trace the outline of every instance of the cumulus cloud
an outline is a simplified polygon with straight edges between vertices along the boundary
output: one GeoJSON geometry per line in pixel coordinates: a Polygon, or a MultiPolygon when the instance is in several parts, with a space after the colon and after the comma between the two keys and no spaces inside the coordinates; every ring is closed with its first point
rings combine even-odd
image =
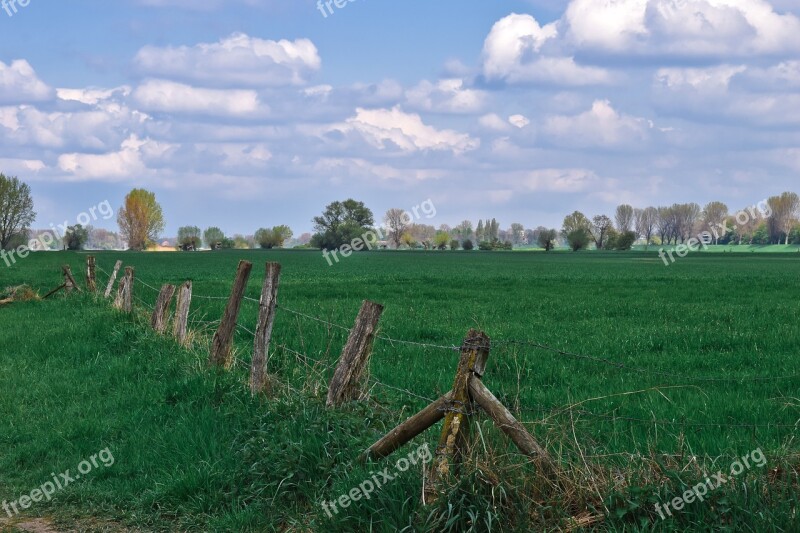
{"type": "Polygon", "coordinates": [[[643,119],[620,113],[613,108],[608,100],[597,100],[593,104],[591,109],[583,113],[573,116],[551,116],[545,122],[543,128],[545,133],[551,137],[556,143],[569,146],[584,147],[632,147],[640,143],[647,138],[650,124],[643,119]]]}
{"type": "Polygon", "coordinates": [[[420,115],[405,113],[398,105],[391,109],[368,109],[358,108],[355,115],[344,123],[333,126],[328,131],[337,131],[345,134],[356,133],[373,147],[381,150],[396,148],[403,152],[432,151],[449,151],[459,154],[477,149],[481,141],[466,134],[446,129],[440,130],[424,123],[420,115]]]}
{"type": "Polygon", "coordinates": [[[566,36],[577,49],[594,53],[607,52],[625,55],[730,56],[749,56],[765,54],[788,54],[800,52],[800,19],[792,13],[778,14],[767,0],[619,0],[599,2],[595,0],[572,0],[562,21],[566,29],[566,36]]]}
{"type": "Polygon", "coordinates": [[[523,115],[519,114],[509,116],[508,122],[512,125],[520,129],[524,128],[530,124],[530,120],[523,115]]]}
{"type": "Polygon", "coordinates": [[[508,123],[501,117],[495,113],[491,113],[483,116],[479,118],[479,124],[485,128],[496,131],[507,131],[509,127],[508,123]]]}
{"type": "Polygon", "coordinates": [[[406,92],[407,103],[414,109],[447,113],[464,113],[469,114],[479,112],[484,106],[488,95],[483,91],[465,87],[462,79],[444,79],[435,84],[425,80],[406,92]]]}
{"type": "Polygon", "coordinates": [[[137,54],[133,62],[139,71],[147,76],[192,82],[204,85],[234,87],[305,85],[309,76],[321,68],[321,60],[315,45],[307,39],[273,41],[256,38],[242,33],[236,33],[215,43],[202,43],[194,46],[166,47],[145,46],[137,54]]]}
{"type": "Polygon", "coordinates": [[[163,80],[150,80],[137,87],[133,94],[135,100],[144,110],[171,113],[183,113],[213,115],[245,115],[260,111],[269,110],[260,104],[258,94],[252,90],[231,90],[199,88],[175,82],[163,80]]]}
{"type": "Polygon", "coordinates": [[[554,54],[544,48],[547,42],[559,38],[557,26],[554,22],[543,27],[530,15],[512,14],[495,23],[484,44],[482,62],[483,75],[490,81],[504,81],[510,83],[536,83],[573,86],[591,85],[608,83],[611,79],[609,73],[600,68],[579,65],[572,56],[554,54]]]}
{"type": "Polygon", "coordinates": [[[58,159],[58,167],[64,172],[68,173],[73,181],[89,180],[112,181],[122,181],[136,174],[139,178],[148,173],[147,161],[160,158],[174,147],[148,139],[143,140],[133,135],[122,143],[118,151],[103,154],[71,153],[62,154],[58,159]]]}
{"type": "Polygon", "coordinates": [[[31,65],[25,60],[16,60],[7,65],[0,60],[0,104],[17,104],[41,102],[52,99],[54,92],[48,85],[39,79],[31,65]]]}

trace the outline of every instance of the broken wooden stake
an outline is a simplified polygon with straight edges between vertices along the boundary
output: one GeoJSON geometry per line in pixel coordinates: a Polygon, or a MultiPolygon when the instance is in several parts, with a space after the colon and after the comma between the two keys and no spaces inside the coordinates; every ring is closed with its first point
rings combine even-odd
{"type": "Polygon", "coordinates": [[[96,292],[97,288],[96,283],[96,261],[95,256],[87,256],[87,291],[92,292],[96,292]]]}
{"type": "Polygon", "coordinates": [[[232,346],[241,304],[252,267],[252,263],[245,261],[240,261],[230,297],[219,327],[213,338],[209,362],[213,366],[228,368],[232,365],[232,346]]]}
{"type": "Polygon", "coordinates": [[[175,285],[164,284],[161,289],[157,300],[154,309],[151,319],[151,326],[158,334],[163,334],[167,326],[170,305],[176,290],[175,285]]]}
{"type": "Polygon", "coordinates": [[[365,300],[358,315],[354,326],[351,331],[330,384],[326,402],[327,407],[338,406],[348,401],[361,399],[366,393],[366,389],[364,381],[379,320],[384,309],[382,305],[365,300]]]}
{"type": "Polygon", "coordinates": [[[74,290],[81,292],[81,290],[74,278],[69,265],[65,265],[61,268],[64,276],[66,289],[68,293],[74,290]]]}
{"type": "Polygon", "coordinates": [[[114,307],[121,310],[126,313],[131,313],[133,309],[132,301],[133,295],[134,271],[134,267],[125,267],[125,274],[119,283],[117,295],[116,299],[114,303],[114,307]]]}
{"type": "Polygon", "coordinates": [[[188,319],[192,297],[192,281],[187,281],[178,289],[178,293],[173,328],[173,334],[175,338],[180,344],[185,346],[187,343],[188,319]]]}
{"type": "Polygon", "coordinates": [[[281,268],[280,263],[267,263],[265,278],[259,303],[259,315],[257,327],[255,333],[253,359],[252,357],[250,387],[253,395],[263,392],[270,393],[271,389],[270,379],[268,373],[268,353],[274,322],[281,268]]]}
{"type": "Polygon", "coordinates": [[[122,265],[122,261],[118,260],[115,265],[113,271],[109,280],[104,294],[104,298],[109,298],[110,296],[119,271],[122,265]]]}

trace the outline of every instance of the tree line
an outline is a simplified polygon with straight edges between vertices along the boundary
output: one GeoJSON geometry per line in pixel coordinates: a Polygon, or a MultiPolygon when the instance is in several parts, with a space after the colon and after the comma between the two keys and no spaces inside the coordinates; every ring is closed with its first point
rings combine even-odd
{"type": "MultiPolygon", "coordinates": [[[[542,226],[526,229],[522,223],[513,223],[506,229],[502,229],[496,218],[480,219],[475,225],[467,219],[452,227],[447,224],[436,226],[414,221],[407,211],[397,207],[387,210],[378,228],[372,211],[362,202],[351,199],[329,203],[321,215],[313,218],[314,234],[304,234],[295,240],[292,228],[284,225],[260,228],[251,236],[238,235],[228,236],[218,227],[180,226],[175,246],[186,251],[199,249],[204,245],[211,249],[262,247],[266,249],[286,247],[287,243],[321,249],[336,249],[370,232],[377,234],[377,245],[384,248],[400,248],[484,250],[510,249],[516,246],[537,246],[548,251],[562,245],[576,251],[592,247],[602,250],[628,250],[639,241],[645,245],[677,245],[706,232],[714,244],[758,245],[775,244],[800,244],[800,197],[794,192],[785,192],[734,213],[725,203],[714,201],[702,207],[695,203],[674,204],[669,206],[637,208],[625,203],[617,207],[613,218],[603,214],[589,218],[578,210],[566,216],[560,230],[542,226]]],[[[117,247],[124,241],[131,250],[144,250],[157,243],[165,227],[163,211],[154,193],[143,189],[133,189],[126,196],[117,214],[119,233],[79,225],[69,226],[57,245],[72,249],[82,249],[87,243],[94,248],[109,249],[117,247]]],[[[43,232],[29,230],[36,217],[30,187],[15,177],[7,177],[0,173],[0,248],[8,250],[27,243],[29,238],[43,232]]]]}

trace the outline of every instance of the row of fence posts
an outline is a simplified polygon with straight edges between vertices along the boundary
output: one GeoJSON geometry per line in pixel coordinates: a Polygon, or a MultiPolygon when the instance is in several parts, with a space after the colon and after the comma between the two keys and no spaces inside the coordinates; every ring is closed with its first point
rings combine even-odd
{"type": "MultiPolygon", "coordinates": [[[[526,456],[530,457],[541,474],[551,479],[558,475],[558,467],[549,454],[482,382],[491,346],[490,338],[483,332],[470,330],[463,342],[454,382],[450,391],[382,437],[361,455],[362,460],[385,458],[442,419],[444,422],[432,467],[428,470],[423,493],[423,501],[428,504],[435,502],[445,489],[451,477],[457,474],[467,448],[472,416],[479,406],[526,456]]],[[[326,400],[326,407],[335,408],[349,402],[365,399],[368,394],[366,377],[379,322],[384,309],[382,305],[365,300],[351,329],[330,383],[326,400]]],[[[269,364],[269,346],[276,314],[281,265],[268,261],[260,298],[249,384],[252,395],[272,394],[274,381],[267,371],[269,364]]],[[[253,265],[247,261],[240,261],[229,298],[218,328],[213,337],[209,357],[210,366],[229,369],[233,361],[232,348],[239,313],[253,265]]],[[[150,322],[152,328],[161,335],[167,331],[172,300],[178,293],[172,333],[178,343],[188,345],[188,319],[192,296],[192,282],[188,281],[179,287],[165,283],[159,292],[150,322]]],[[[125,313],[133,313],[134,267],[126,267],[123,276],[119,281],[113,306],[125,313]]],[[[88,256],[86,291],[97,292],[95,256],[88,256]]],[[[68,265],[63,266],[64,284],[49,294],[62,289],[80,291],[68,265]]],[[[122,263],[117,260],[104,293],[105,299],[110,297],[122,263]]]]}

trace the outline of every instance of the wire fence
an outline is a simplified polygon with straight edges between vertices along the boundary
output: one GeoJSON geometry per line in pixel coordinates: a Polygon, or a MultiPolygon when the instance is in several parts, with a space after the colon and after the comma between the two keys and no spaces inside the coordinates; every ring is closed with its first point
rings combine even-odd
{"type": "MultiPolygon", "coordinates": [[[[799,379],[800,374],[793,374],[762,376],[694,376],[634,366],[610,358],[572,352],[533,340],[519,339],[497,339],[491,341],[492,348],[509,347],[522,347],[569,359],[589,362],[599,367],[639,374],[679,380],[677,384],[660,386],[652,389],[694,387],[696,383],[742,384],[799,379]]],[[[529,425],[540,424],[554,418],[567,415],[589,418],[614,423],[621,422],[646,426],[683,428],[723,428],[757,430],[791,429],[795,431],[800,429],[800,418],[793,424],[770,423],[762,424],[734,422],[700,422],[688,420],[669,420],[620,415],[613,413],[599,413],[579,407],[585,402],[534,408],[521,407],[513,411],[516,416],[536,414],[539,420],[522,422],[529,425]]],[[[336,367],[336,361],[326,361],[312,357],[283,343],[275,343],[274,348],[294,357],[322,379],[336,367]]],[[[467,344],[439,344],[402,339],[376,334],[374,339],[382,341],[393,347],[399,345],[422,349],[453,353],[471,347],[467,344]]],[[[276,304],[276,308],[289,313],[297,319],[324,325],[330,330],[350,332],[351,328],[324,318],[296,310],[281,304],[276,304]]],[[[431,403],[434,399],[415,391],[389,384],[370,375],[368,382],[371,391],[376,388],[431,403]]],[[[199,320],[199,309],[190,314],[190,325],[195,331],[208,332],[219,325],[220,320],[199,320]]],[[[192,299],[211,301],[228,301],[229,297],[192,294],[192,299]]],[[[237,322],[236,328],[249,339],[255,340],[256,332],[237,322]]],[[[135,282],[158,295],[161,290],[134,275],[135,282]]],[[[155,307],[134,294],[135,301],[143,308],[151,312],[155,307]]],[[[234,364],[249,368],[250,362],[234,355],[234,364]]],[[[243,301],[260,306],[261,300],[244,295],[243,301]]],[[[109,273],[97,265],[97,270],[110,277],[109,273]]]]}

